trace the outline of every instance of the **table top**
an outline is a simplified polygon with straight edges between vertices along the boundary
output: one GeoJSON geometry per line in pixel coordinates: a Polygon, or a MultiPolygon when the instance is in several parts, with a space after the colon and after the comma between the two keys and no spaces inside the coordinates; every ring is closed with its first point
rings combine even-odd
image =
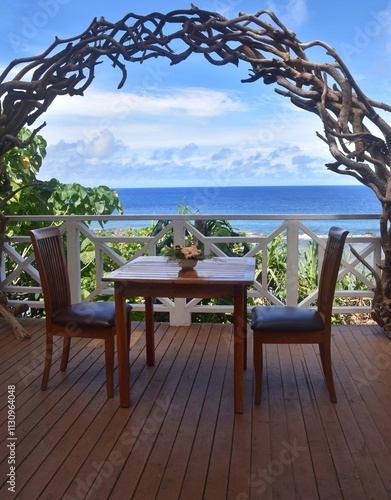
{"type": "Polygon", "coordinates": [[[143,283],[154,283],[159,282],[189,284],[202,283],[225,284],[234,284],[251,285],[254,279],[255,265],[255,258],[250,257],[218,257],[199,261],[194,269],[186,270],[182,270],[177,262],[169,260],[165,257],[155,256],[142,256],[125,264],[116,270],[103,277],[102,280],[109,282],[129,281],[143,283]]]}

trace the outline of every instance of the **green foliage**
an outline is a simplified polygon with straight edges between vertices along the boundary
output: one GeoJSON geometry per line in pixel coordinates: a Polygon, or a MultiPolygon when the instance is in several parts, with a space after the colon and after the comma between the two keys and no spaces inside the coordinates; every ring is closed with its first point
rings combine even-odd
{"type": "MultiPolygon", "coordinates": [[[[205,234],[209,236],[226,237],[238,237],[244,234],[239,232],[226,220],[207,220],[206,223],[206,229],[205,234]]],[[[236,243],[219,243],[215,245],[224,252],[227,256],[231,257],[244,256],[249,250],[249,244],[242,242],[236,243]]]]}
{"type": "MultiPolygon", "coordinates": [[[[83,238],[81,245],[82,279],[83,287],[82,295],[85,297],[95,290],[96,286],[95,253],[95,248],[91,241],[87,238],[83,238]]],[[[118,243],[114,242],[109,244],[109,246],[126,260],[130,260],[143,246],[143,244],[135,242],[134,243],[122,242],[118,243]]],[[[154,226],[153,224],[147,227],[136,230],[132,228],[121,231],[121,235],[125,237],[144,236],[150,236],[154,226]]],[[[108,273],[112,271],[117,267],[105,254],[103,258],[104,274],[108,273]]],[[[101,230],[96,232],[101,236],[113,236],[118,232],[114,230],[101,230]]]]}
{"type": "MultiPolygon", "coordinates": [[[[287,245],[282,233],[273,239],[268,245],[267,252],[267,289],[280,300],[284,303],[286,296],[286,284],[287,262],[287,245]]],[[[256,256],[256,269],[255,276],[257,280],[262,281],[262,263],[265,256],[262,252],[256,256]]]]}
{"type": "MultiPolygon", "coordinates": [[[[41,181],[37,178],[41,166],[46,155],[46,142],[43,137],[37,134],[32,139],[30,144],[23,148],[16,147],[6,153],[3,158],[5,171],[10,181],[10,189],[14,194],[2,207],[2,211],[6,215],[108,215],[114,212],[123,213],[117,192],[105,186],[100,186],[92,188],[85,187],[77,183],[69,184],[64,184],[54,178],[49,181],[41,181]]],[[[26,234],[27,230],[44,224],[26,222],[8,226],[8,235],[26,234]]],[[[32,133],[27,129],[22,129],[18,137],[22,144],[32,138],[32,133]]]]}
{"type": "Polygon", "coordinates": [[[268,273],[267,286],[270,291],[281,300],[284,301],[286,297],[286,283],[287,261],[287,245],[281,234],[274,238],[268,246],[268,258],[267,271],[268,273]]]}
{"type": "MultiPolygon", "coordinates": [[[[11,182],[12,189],[15,190],[23,186],[36,182],[36,177],[42,165],[43,160],[46,156],[46,148],[47,144],[45,140],[42,136],[37,134],[29,144],[23,148],[15,147],[7,152],[3,158],[5,170],[11,182]]],[[[22,144],[31,140],[32,133],[29,129],[23,128],[17,137],[22,144]]]]}
{"type": "MultiPolygon", "coordinates": [[[[101,186],[93,188],[84,187],[79,184],[64,184],[55,179],[45,182],[38,180],[39,171],[46,155],[46,148],[47,144],[44,138],[38,134],[34,136],[28,129],[22,129],[18,136],[20,143],[30,143],[23,148],[15,147],[4,155],[2,172],[3,180],[3,186],[9,187],[0,203],[4,215],[108,215],[116,211],[123,213],[117,193],[106,186],[101,186]]],[[[48,223],[42,222],[7,222],[7,236],[26,235],[29,229],[40,227],[48,223]]],[[[91,281],[91,268],[94,261],[91,256],[90,263],[85,262],[82,274],[82,295],[87,296],[91,281]]],[[[31,250],[29,245],[21,244],[16,246],[16,250],[24,257],[28,256],[31,250]]],[[[11,273],[16,264],[10,259],[5,258],[4,264],[7,268],[7,273],[11,273]]],[[[26,275],[23,279],[23,286],[35,285],[30,276],[26,275]]],[[[83,253],[83,260],[88,261],[88,253],[87,248],[83,253]]],[[[9,298],[17,298],[11,294],[9,298]]]]}
{"type": "Polygon", "coordinates": [[[116,209],[119,213],[123,213],[122,207],[120,203],[116,192],[105,186],[101,186],[92,188],[85,187],[77,183],[71,184],[62,184],[53,178],[49,183],[51,194],[47,200],[48,206],[52,213],[56,215],[105,215],[113,213],[116,209]]]}
{"type": "Polygon", "coordinates": [[[46,155],[46,142],[42,136],[38,135],[31,139],[32,133],[27,129],[22,129],[18,137],[21,143],[31,140],[30,144],[23,148],[15,147],[7,152],[3,157],[3,167],[2,176],[8,180],[3,182],[9,188],[5,193],[5,197],[0,202],[1,209],[5,215],[19,215],[28,214],[35,207],[40,210],[37,213],[47,214],[46,206],[39,192],[37,177],[39,170],[46,155]],[[8,200],[7,195],[14,191],[14,195],[8,200]]]}
{"type": "MultiPolygon", "coordinates": [[[[337,284],[336,290],[365,290],[366,288],[364,284],[356,276],[351,273],[347,273],[337,284]]],[[[367,298],[338,297],[335,301],[339,306],[349,305],[350,306],[370,306],[372,301],[367,298]]],[[[356,323],[357,315],[353,314],[335,314],[333,317],[333,322],[341,324],[352,324],[356,323]]],[[[366,268],[362,267],[360,271],[369,281],[373,282],[374,280],[373,276],[366,268]]]]}
{"type": "Polygon", "coordinates": [[[303,300],[317,288],[319,259],[318,258],[318,244],[311,240],[308,245],[308,246],[300,256],[299,265],[299,274],[298,293],[299,301],[303,300]]]}

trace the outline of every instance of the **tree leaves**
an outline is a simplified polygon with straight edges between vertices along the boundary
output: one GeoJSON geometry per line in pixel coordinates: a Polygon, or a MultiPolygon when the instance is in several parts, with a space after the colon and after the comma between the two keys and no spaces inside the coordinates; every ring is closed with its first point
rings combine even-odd
{"type": "MultiPolygon", "coordinates": [[[[47,144],[44,138],[38,134],[33,137],[31,131],[25,128],[20,132],[18,137],[20,144],[28,142],[27,147],[15,147],[4,155],[3,173],[9,180],[11,189],[15,194],[6,198],[6,203],[3,207],[3,214],[8,215],[109,215],[115,212],[122,214],[123,210],[116,191],[106,186],[86,187],[78,183],[64,184],[54,178],[49,181],[42,181],[38,179],[39,172],[46,154],[46,148],[47,144]]],[[[13,231],[18,230],[13,226],[13,231]]]]}

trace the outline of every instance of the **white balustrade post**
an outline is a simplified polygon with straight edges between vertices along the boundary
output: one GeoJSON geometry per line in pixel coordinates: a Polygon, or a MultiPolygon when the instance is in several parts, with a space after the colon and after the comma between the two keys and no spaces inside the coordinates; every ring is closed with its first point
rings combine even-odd
{"type": "Polygon", "coordinates": [[[81,302],[81,277],[80,254],[80,233],[77,222],[69,221],[66,224],[66,248],[68,269],[70,284],[72,303],[81,302]]]}
{"type": "Polygon", "coordinates": [[[298,303],[298,270],[299,248],[299,239],[298,222],[293,220],[288,222],[287,233],[287,287],[286,302],[288,306],[296,306],[298,303]]]}
{"type": "MultiPolygon", "coordinates": [[[[191,325],[191,314],[186,311],[186,298],[174,298],[174,311],[170,312],[170,326],[187,326],[191,325]]],[[[173,227],[174,245],[184,245],[185,241],[185,235],[184,220],[173,220],[173,227]]]]}
{"type": "Polygon", "coordinates": [[[185,229],[184,220],[178,219],[176,219],[172,221],[173,225],[173,234],[174,246],[181,245],[182,247],[185,243],[185,229]]]}

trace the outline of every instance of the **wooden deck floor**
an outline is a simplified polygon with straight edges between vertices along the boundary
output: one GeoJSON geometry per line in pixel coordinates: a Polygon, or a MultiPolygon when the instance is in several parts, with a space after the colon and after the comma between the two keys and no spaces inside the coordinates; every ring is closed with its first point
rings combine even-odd
{"type": "Polygon", "coordinates": [[[249,338],[249,361],[245,376],[245,412],[241,415],[233,414],[233,365],[232,330],[230,325],[200,324],[177,328],[164,324],[156,324],[156,367],[145,367],[144,324],[133,324],[131,359],[131,409],[118,408],[118,391],[112,400],[106,399],[103,354],[100,342],[80,340],[73,345],[69,367],[66,373],[59,372],[59,349],[56,353],[48,390],[40,392],[44,341],[42,320],[26,319],[24,323],[32,335],[30,340],[18,341],[4,322],[0,322],[1,438],[1,481],[0,498],[35,499],[159,499],[163,500],[230,499],[238,500],[257,499],[391,499],[391,342],[374,326],[341,326],[333,328],[333,357],[338,404],[333,406],[329,401],[316,350],[311,346],[268,346],[262,404],[259,408],[253,405],[252,342],[249,338]],[[16,494],[8,492],[7,475],[10,469],[8,459],[12,453],[7,436],[7,387],[16,385],[16,494]]]}

